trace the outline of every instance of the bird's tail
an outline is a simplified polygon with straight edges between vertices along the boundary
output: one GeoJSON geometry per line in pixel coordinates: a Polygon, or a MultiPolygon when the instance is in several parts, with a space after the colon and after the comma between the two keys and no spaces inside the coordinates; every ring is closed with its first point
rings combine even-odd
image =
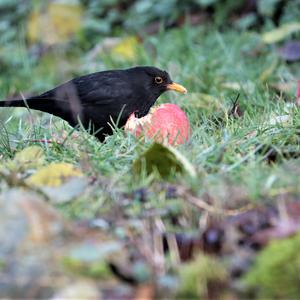
{"type": "Polygon", "coordinates": [[[80,116],[83,122],[84,120],[82,115],[81,117],[81,106],[75,106],[71,103],[67,101],[59,100],[52,98],[48,98],[41,96],[37,96],[22,100],[12,100],[0,101],[0,107],[26,107],[30,109],[36,110],[49,113],[59,117],[66,120],[73,126],[78,123],[78,116],[80,116]]]}
{"type": "Polygon", "coordinates": [[[28,105],[26,100],[8,100],[4,101],[0,101],[0,107],[27,107],[28,105]]]}
{"type": "Polygon", "coordinates": [[[0,107],[26,107],[32,109],[46,112],[50,113],[55,114],[57,104],[51,99],[47,99],[39,98],[31,97],[33,98],[12,100],[0,101],[0,107]]]}

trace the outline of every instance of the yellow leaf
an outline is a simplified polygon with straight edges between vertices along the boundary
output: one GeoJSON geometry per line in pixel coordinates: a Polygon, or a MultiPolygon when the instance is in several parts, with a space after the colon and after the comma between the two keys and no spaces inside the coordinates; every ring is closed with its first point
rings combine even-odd
{"type": "Polygon", "coordinates": [[[223,84],[222,82],[222,87],[228,89],[236,91],[240,91],[241,90],[241,86],[240,83],[236,82],[224,82],[223,84]]]}
{"type": "Polygon", "coordinates": [[[278,28],[271,31],[267,32],[262,35],[262,41],[269,44],[272,43],[278,42],[284,39],[291,34],[300,30],[300,23],[298,22],[292,22],[294,23],[289,23],[281,26],[278,28]]]}
{"type": "Polygon", "coordinates": [[[67,163],[52,163],[46,166],[45,166],[40,169],[34,174],[27,179],[27,183],[31,185],[38,186],[59,186],[64,183],[69,179],[73,178],[74,177],[78,177],[83,176],[82,172],[79,169],[72,165],[67,163]]]}
{"type": "Polygon", "coordinates": [[[13,160],[7,162],[7,166],[11,169],[15,169],[16,168],[20,169],[25,170],[32,168],[36,168],[44,164],[45,159],[43,150],[41,147],[37,146],[31,146],[24,149],[16,154],[13,160]]]}
{"type": "Polygon", "coordinates": [[[265,82],[273,75],[276,69],[277,65],[277,60],[274,60],[270,66],[261,73],[260,78],[259,76],[260,81],[265,82]]]}
{"type": "Polygon", "coordinates": [[[70,3],[50,2],[46,9],[35,11],[30,15],[28,25],[28,36],[31,42],[41,41],[49,45],[58,43],[63,42],[70,38],[75,33],[79,30],[81,25],[82,7],[78,4],[74,3],[70,3]]]}
{"type": "Polygon", "coordinates": [[[121,40],[111,51],[112,54],[117,58],[119,58],[127,60],[134,60],[137,54],[138,39],[137,38],[133,36],[134,37],[128,37],[121,40]]]}

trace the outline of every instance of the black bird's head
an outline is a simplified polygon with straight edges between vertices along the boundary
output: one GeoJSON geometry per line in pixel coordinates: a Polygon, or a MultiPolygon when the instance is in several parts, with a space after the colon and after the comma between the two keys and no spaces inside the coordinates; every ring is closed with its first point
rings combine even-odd
{"type": "Polygon", "coordinates": [[[172,81],[169,74],[165,71],[159,69],[155,67],[145,66],[137,66],[139,67],[134,67],[127,70],[131,81],[139,92],[143,99],[138,99],[144,101],[142,107],[140,102],[139,105],[139,109],[137,112],[137,116],[140,117],[146,115],[151,107],[155,102],[160,95],[166,91],[173,90],[185,94],[187,93],[187,89],[183,87],[183,86],[172,81]]]}

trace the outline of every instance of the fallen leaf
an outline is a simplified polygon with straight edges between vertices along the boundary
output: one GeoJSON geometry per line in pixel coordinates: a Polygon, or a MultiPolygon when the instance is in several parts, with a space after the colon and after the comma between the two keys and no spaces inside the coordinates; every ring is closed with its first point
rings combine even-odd
{"type": "Polygon", "coordinates": [[[44,152],[42,148],[38,146],[31,146],[26,148],[25,148],[19,152],[15,155],[14,159],[10,160],[4,161],[4,163],[0,165],[0,172],[4,176],[5,173],[11,180],[11,185],[15,185],[17,181],[16,180],[20,174],[27,171],[31,169],[35,169],[40,167],[44,164],[45,160],[44,152]]]}
{"type": "Polygon", "coordinates": [[[289,220],[280,220],[274,227],[262,230],[258,232],[251,238],[253,242],[258,243],[263,246],[266,246],[269,242],[274,240],[277,239],[283,239],[292,236],[300,231],[300,225],[299,221],[289,220]]]}
{"type": "Polygon", "coordinates": [[[110,54],[114,56],[115,58],[119,59],[130,60],[134,60],[136,59],[137,51],[137,47],[139,43],[137,37],[133,36],[131,37],[127,37],[123,39],[114,47],[110,50],[110,54]]]}
{"type": "Polygon", "coordinates": [[[290,62],[299,60],[300,58],[300,42],[296,41],[289,41],[282,47],[278,49],[278,50],[280,57],[281,57],[287,61],[291,61],[290,62]]]}
{"type": "Polygon", "coordinates": [[[181,153],[171,146],[165,146],[159,143],[154,142],[148,150],[139,157],[133,164],[133,172],[136,174],[140,174],[145,169],[148,175],[156,171],[163,177],[168,177],[174,172],[184,173],[185,172],[192,177],[196,177],[196,172],[194,168],[191,164],[181,153]]]}
{"type": "Polygon", "coordinates": [[[28,27],[28,37],[31,42],[36,42],[41,41],[46,44],[50,45],[63,42],[67,40],[75,34],[79,30],[81,26],[82,8],[78,2],[66,2],[51,1],[46,8],[42,5],[40,9],[35,11],[29,16],[28,27]]]}
{"type": "Polygon", "coordinates": [[[260,81],[264,82],[268,80],[270,76],[271,77],[273,75],[275,70],[276,70],[277,66],[277,60],[274,60],[271,65],[264,70],[261,74],[259,78],[260,80],[260,81]]]}
{"type": "Polygon", "coordinates": [[[58,186],[62,184],[68,180],[74,177],[79,177],[83,176],[82,172],[79,169],[72,165],[67,163],[52,163],[39,169],[36,173],[32,175],[26,180],[27,184],[37,186],[47,186],[54,187],[58,186]]]}
{"type": "Polygon", "coordinates": [[[271,116],[269,120],[269,125],[274,125],[279,124],[283,125],[288,123],[291,119],[291,116],[289,115],[282,115],[280,116],[271,116]]]}
{"type": "Polygon", "coordinates": [[[39,188],[51,199],[51,202],[56,203],[64,203],[70,201],[83,193],[88,185],[88,179],[82,176],[78,176],[70,178],[67,182],[66,182],[58,186],[43,186],[39,188]]]}
{"type": "Polygon", "coordinates": [[[241,86],[240,83],[236,82],[225,82],[220,85],[224,88],[236,91],[240,91],[241,90],[241,86]]]}
{"type": "Polygon", "coordinates": [[[294,22],[292,23],[288,23],[281,26],[280,27],[270,31],[263,34],[262,35],[262,41],[268,44],[270,44],[278,42],[286,38],[293,33],[299,31],[300,29],[300,23],[298,22],[294,22]]]}
{"type": "Polygon", "coordinates": [[[52,300],[73,299],[97,299],[101,300],[102,299],[100,290],[97,286],[96,283],[88,281],[83,280],[79,280],[74,282],[73,282],[56,292],[54,296],[51,298],[52,300]]]}
{"type": "Polygon", "coordinates": [[[30,146],[17,153],[14,158],[13,162],[17,165],[22,166],[22,169],[36,168],[41,166],[45,163],[45,158],[44,153],[42,148],[38,146],[30,146]]]}
{"type": "Polygon", "coordinates": [[[293,92],[295,85],[293,82],[280,82],[276,83],[271,83],[270,86],[280,93],[289,94],[293,92]]]}
{"type": "Polygon", "coordinates": [[[151,284],[143,284],[138,287],[135,293],[134,299],[132,300],[151,300],[156,298],[155,295],[155,286],[151,284]]]}
{"type": "Polygon", "coordinates": [[[63,219],[59,215],[55,209],[44,201],[43,201],[36,196],[27,195],[23,193],[19,200],[19,204],[26,216],[30,232],[30,238],[35,242],[48,242],[50,238],[56,237],[63,232],[65,223],[64,225],[63,219]]]}

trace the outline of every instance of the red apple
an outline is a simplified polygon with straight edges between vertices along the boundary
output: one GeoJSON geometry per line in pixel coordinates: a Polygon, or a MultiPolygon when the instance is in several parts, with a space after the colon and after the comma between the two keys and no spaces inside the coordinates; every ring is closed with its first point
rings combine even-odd
{"type": "Polygon", "coordinates": [[[296,105],[299,106],[300,106],[300,80],[299,78],[298,82],[296,96],[296,105]]]}
{"type": "Polygon", "coordinates": [[[138,137],[145,136],[158,142],[163,143],[174,145],[182,144],[186,142],[189,138],[191,134],[191,129],[188,118],[184,112],[176,104],[166,103],[152,108],[149,113],[145,116],[141,118],[136,118],[133,113],[129,118],[125,126],[125,131],[129,132],[138,137]]]}

